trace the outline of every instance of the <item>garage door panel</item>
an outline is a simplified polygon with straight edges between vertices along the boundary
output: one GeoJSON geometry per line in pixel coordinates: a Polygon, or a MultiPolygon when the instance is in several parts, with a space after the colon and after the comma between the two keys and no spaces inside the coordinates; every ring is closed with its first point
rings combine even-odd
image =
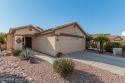
{"type": "Polygon", "coordinates": [[[69,53],[73,52],[82,51],[84,50],[84,43],[85,43],[83,38],[76,38],[70,37],[68,38],[61,38],[60,40],[61,52],[65,53],[69,53]]]}

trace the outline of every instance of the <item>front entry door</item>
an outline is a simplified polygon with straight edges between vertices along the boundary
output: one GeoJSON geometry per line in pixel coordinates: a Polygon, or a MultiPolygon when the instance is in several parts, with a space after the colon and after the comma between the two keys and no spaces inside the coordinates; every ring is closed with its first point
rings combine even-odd
{"type": "Polygon", "coordinates": [[[25,48],[32,48],[32,37],[25,37],[25,48]]]}

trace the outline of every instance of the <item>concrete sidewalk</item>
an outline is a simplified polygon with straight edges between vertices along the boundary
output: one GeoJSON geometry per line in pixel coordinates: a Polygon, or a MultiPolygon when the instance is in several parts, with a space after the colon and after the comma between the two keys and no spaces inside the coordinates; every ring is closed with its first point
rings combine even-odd
{"type": "Polygon", "coordinates": [[[77,53],[72,53],[66,54],[66,57],[68,57],[80,62],[93,66],[101,69],[111,71],[109,72],[115,73],[120,75],[125,76],[125,58],[122,58],[113,56],[109,56],[101,54],[88,52],[75,52],[77,53]]]}
{"type": "Polygon", "coordinates": [[[53,62],[55,58],[52,57],[45,54],[40,53],[36,52],[35,51],[35,56],[44,60],[45,60],[50,63],[53,64],[53,62]]]}

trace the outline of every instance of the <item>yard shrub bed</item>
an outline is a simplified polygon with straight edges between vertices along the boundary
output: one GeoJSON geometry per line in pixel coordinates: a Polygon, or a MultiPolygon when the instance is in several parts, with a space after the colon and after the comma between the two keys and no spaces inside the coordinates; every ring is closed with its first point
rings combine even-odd
{"type": "Polygon", "coordinates": [[[61,52],[60,52],[56,54],[56,57],[59,58],[63,57],[63,53],[61,52]]]}
{"type": "Polygon", "coordinates": [[[104,48],[106,52],[113,52],[113,48],[117,48],[121,47],[121,44],[117,42],[107,42],[109,43],[105,44],[104,48]]]}
{"type": "Polygon", "coordinates": [[[53,70],[57,73],[58,73],[62,76],[64,77],[69,75],[73,73],[75,65],[73,61],[71,59],[65,58],[60,58],[56,59],[53,63],[53,70]]]}
{"type": "Polygon", "coordinates": [[[27,49],[29,48],[22,50],[20,54],[21,59],[25,60],[29,60],[33,57],[34,53],[32,50],[33,49],[27,49]]]}
{"type": "Polygon", "coordinates": [[[15,56],[19,56],[19,54],[20,54],[22,50],[17,49],[16,51],[16,49],[12,49],[12,54],[15,56]]]}

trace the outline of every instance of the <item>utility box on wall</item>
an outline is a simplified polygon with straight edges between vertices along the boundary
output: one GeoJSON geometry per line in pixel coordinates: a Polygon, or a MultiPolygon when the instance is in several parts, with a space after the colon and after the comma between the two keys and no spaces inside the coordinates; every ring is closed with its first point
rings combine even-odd
{"type": "Polygon", "coordinates": [[[122,48],[113,48],[113,55],[118,55],[116,54],[121,55],[122,55],[122,48]]]}

